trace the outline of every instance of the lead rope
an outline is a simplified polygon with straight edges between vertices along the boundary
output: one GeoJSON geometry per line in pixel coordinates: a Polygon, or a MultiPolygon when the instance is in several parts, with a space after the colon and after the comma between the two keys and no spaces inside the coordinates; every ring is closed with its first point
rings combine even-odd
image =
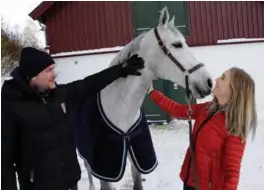
{"type": "Polygon", "coordinates": [[[195,189],[198,190],[199,190],[198,177],[197,170],[195,162],[195,158],[193,145],[192,138],[192,112],[193,114],[191,107],[191,103],[192,97],[188,92],[187,95],[185,97],[186,100],[188,105],[187,115],[188,115],[189,132],[189,139],[190,147],[191,159],[192,167],[194,175],[195,187],[196,185],[195,189]]]}

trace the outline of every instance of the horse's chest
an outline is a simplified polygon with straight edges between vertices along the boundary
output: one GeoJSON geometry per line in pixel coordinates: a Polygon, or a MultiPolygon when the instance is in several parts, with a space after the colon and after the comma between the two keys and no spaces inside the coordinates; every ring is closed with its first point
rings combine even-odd
{"type": "Polygon", "coordinates": [[[120,180],[123,176],[126,164],[126,160],[128,152],[131,156],[133,163],[139,171],[146,174],[151,172],[157,167],[157,162],[155,152],[147,122],[143,112],[141,112],[140,116],[136,122],[132,125],[126,133],[125,133],[114,125],[106,116],[100,106],[93,101],[91,101],[87,106],[86,113],[83,115],[87,116],[82,124],[76,127],[76,137],[78,150],[80,154],[90,165],[92,173],[97,177],[102,180],[115,182],[120,180]]]}

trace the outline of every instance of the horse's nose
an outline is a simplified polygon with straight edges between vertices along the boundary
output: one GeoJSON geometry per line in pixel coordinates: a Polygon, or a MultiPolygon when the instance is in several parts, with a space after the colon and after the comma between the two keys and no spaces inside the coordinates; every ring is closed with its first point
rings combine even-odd
{"type": "Polygon", "coordinates": [[[207,82],[209,88],[211,89],[213,85],[212,79],[208,79],[207,82]]]}

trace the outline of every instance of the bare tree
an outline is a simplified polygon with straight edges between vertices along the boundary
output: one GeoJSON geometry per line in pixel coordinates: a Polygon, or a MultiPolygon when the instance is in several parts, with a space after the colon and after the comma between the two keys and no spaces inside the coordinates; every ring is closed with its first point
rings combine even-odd
{"type": "Polygon", "coordinates": [[[40,42],[38,41],[37,34],[39,31],[39,30],[32,20],[27,20],[27,23],[22,33],[22,44],[24,47],[29,46],[34,47],[38,49],[42,49],[40,45],[40,42]]]}
{"type": "Polygon", "coordinates": [[[1,77],[4,77],[8,75],[18,64],[20,57],[20,53],[22,48],[28,46],[34,47],[39,49],[43,49],[42,48],[38,40],[36,35],[38,31],[37,27],[34,23],[33,21],[29,20],[28,21],[22,33],[16,29],[12,28],[11,28],[5,23],[3,19],[1,21],[1,77]]]}

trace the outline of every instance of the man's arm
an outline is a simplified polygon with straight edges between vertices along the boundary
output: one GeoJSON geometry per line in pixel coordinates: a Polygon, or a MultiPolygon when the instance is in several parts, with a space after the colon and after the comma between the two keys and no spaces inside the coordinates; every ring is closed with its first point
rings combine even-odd
{"type": "Polygon", "coordinates": [[[144,62],[142,58],[137,57],[137,55],[135,55],[128,59],[126,63],[118,65],[113,66],[102,71],[98,73],[91,75],[87,77],[82,80],[75,81],[71,83],[64,85],[64,86],[66,90],[66,102],[67,108],[72,106],[76,104],[78,102],[83,101],[92,96],[96,94],[106,87],[108,85],[120,77],[125,77],[128,75],[134,75],[138,76],[141,75],[138,70],[144,68],[144,62]]]}

